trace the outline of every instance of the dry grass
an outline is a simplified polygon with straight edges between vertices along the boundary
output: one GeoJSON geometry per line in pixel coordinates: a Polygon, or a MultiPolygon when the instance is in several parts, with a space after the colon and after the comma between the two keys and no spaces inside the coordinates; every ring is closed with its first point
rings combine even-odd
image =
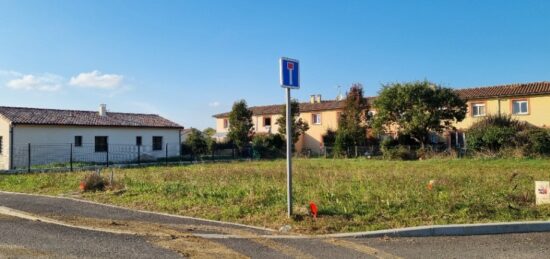
{"type": "MultiPolygon", "coordinates": [[[[550,180],[550,160],[525,160],[503,159],[495,160],[455,159],[434,159],[422,161],[384,161],[356,159],[297,159],[294,164],[295,209],[298,214],[293,220],[285,217],[286,199],[286,180],[284,160],[272,161],[208,164],[172,167],[153,167],[115,170],[115,178],[126,190],[122,192],[111,191],[82,194],[84,199],[141,209],[243,223],[274,228],[291,223],[294,231],[308,233],[325,233],[382,229],[423,225],[438,224],[550,219],[550,206],[535,207],[534,202],[534,180],[550,180]],[[318,205],[320,217],[316,221],[307,215],[309,201],[313,201],[318,205]],[[432,190],[428,190],[427,185],[430,180],[436,180],[432,190]]],[[[46,174],[12,175],[0,176],[0,190],[53,194],[70,193],[76,191],[85,173],[55,173],[46,174]]]]}

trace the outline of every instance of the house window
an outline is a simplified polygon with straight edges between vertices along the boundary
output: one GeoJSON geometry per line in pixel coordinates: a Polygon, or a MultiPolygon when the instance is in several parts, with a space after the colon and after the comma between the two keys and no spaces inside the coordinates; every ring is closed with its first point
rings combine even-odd
{"type": "Polygon", "coordinates": [[[3,138],[4,137],[0,136],[0,154],[2,154],[3,150],[3,138]]]}
{"type": "Polygon", "coordinates": [[[312,114],[312,123],[315,124],[320,125],[321,123],[321,114],[312,114]]]}
{"type": "Polygon", "coordinates": [[[485,116],[486,114],[486,107],[485,103],[473,103],[472,106],[472,116],[474,117],[485,116]]]}
{"type": "Polygon", "coordinates": [[[96,136],[95,139],[95,152],[107,152],[108,150],[108,137],[106,136],[96,136]]]}
{"type": "Polygon", "coordinates": [[[513,100],[512,103],[512,113],[516,115],[523,115],[528,114],[528,101],[526,100],[513,100]]]}
{"type": "Polygon", "coordinates": [[[82,145],[82,136],[75,136],[74,142],[74,146],[77,147],[81,147],[82,145]]]}
{"type": "Polygon", "coordinates": [[[228,128],[229,124],[229,123],[228,119],[223,119],[223,127],[224,129],[228,128]]]}
{"type": "Polygon", "coordinates": [[[163,142],[163,137],[161,136],[153,136],[153,150],[162,150],[163,142]]]}
{"type": "Polygon", "coordinates": [[[264,117],[263,119],[263,123],[264,127],[271,126],[271,117],[264,117]]]}
{"type": "Polygon", "coordinates": [[[142,137],[140,136],[136,136],[136,144],[137,146],[141,146],[142,144],[142,137]]]}

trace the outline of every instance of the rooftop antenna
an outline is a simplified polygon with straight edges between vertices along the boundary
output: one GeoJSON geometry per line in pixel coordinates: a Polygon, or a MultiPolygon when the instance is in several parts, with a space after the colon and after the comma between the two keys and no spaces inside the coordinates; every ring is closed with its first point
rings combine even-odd
{"type": "Polygon", "coordinates": [[[338,85],[337,84],[338,94],[336,98],[338,101],[342,100],[344,99],[342,94],[341,91],[341,87],[342,86],[338,85]]]}

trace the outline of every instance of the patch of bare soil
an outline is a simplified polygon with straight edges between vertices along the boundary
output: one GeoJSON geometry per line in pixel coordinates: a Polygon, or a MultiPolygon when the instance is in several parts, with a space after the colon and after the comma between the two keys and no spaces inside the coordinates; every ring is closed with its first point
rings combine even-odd
{"type": "Polygon", "coordinates": [[[51,258],[55,257],[53,254],[48,252],[31,249],[26,248],[22,246],[8,245],[1,245],[0,243],[0,258],[19,258],[23,257],[42,258],[51,258]]]}
{"type": "Polygon", "coordinates": [[[206,239],[193,236],[189,231],[225,232],[229,229],[219,227],[180,225],[169,225],[138,221],[131,221],[111,220],[70,216],[64,216],[54,215],[48,217],[59,221],[76,226],[83,226],[93,228],[99,230],[128,232],[132,232],[137,235],[144,236],[152,243],[158,246],[175,251],[186,257],[195,258],[247,258],[247,257],[226,247],[223,245],[206,239]]]}

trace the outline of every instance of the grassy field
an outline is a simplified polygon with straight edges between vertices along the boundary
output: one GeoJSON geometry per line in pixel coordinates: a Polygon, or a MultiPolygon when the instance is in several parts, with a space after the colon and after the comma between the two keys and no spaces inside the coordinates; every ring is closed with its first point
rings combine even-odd
{"type": "MultiPolygon", "coordinates": [[[[202,164],[172,167],[152,167],[115,170],[115,180],[127,191],[121,192],[108,191],[82,194],[82,198],[107,203],[148,210],[277,228],[290,223],[294,232],[311,233],[325,233],[372,230],[423,225],[440,224],[550,219],[550,206],[534,206],[534,180],[550,180],[550,160],[445,160],[401,161],[318,159],[298,160],[294,164],[294,178],[295,210],[299,215],[293,219],[286,219],[286,180],[284,160],[272,161],[202,164]],[[320,218],[313,220],[307,214],[309,201],[314,201],[319,207],[320,218]],[[436,181],[430,191],[426,186],[431,179],[436,181]]],[[[76,192],[85,173],[49,173],[45,174],[1,175],[0,190],[58,195],[76,192]]]]}

